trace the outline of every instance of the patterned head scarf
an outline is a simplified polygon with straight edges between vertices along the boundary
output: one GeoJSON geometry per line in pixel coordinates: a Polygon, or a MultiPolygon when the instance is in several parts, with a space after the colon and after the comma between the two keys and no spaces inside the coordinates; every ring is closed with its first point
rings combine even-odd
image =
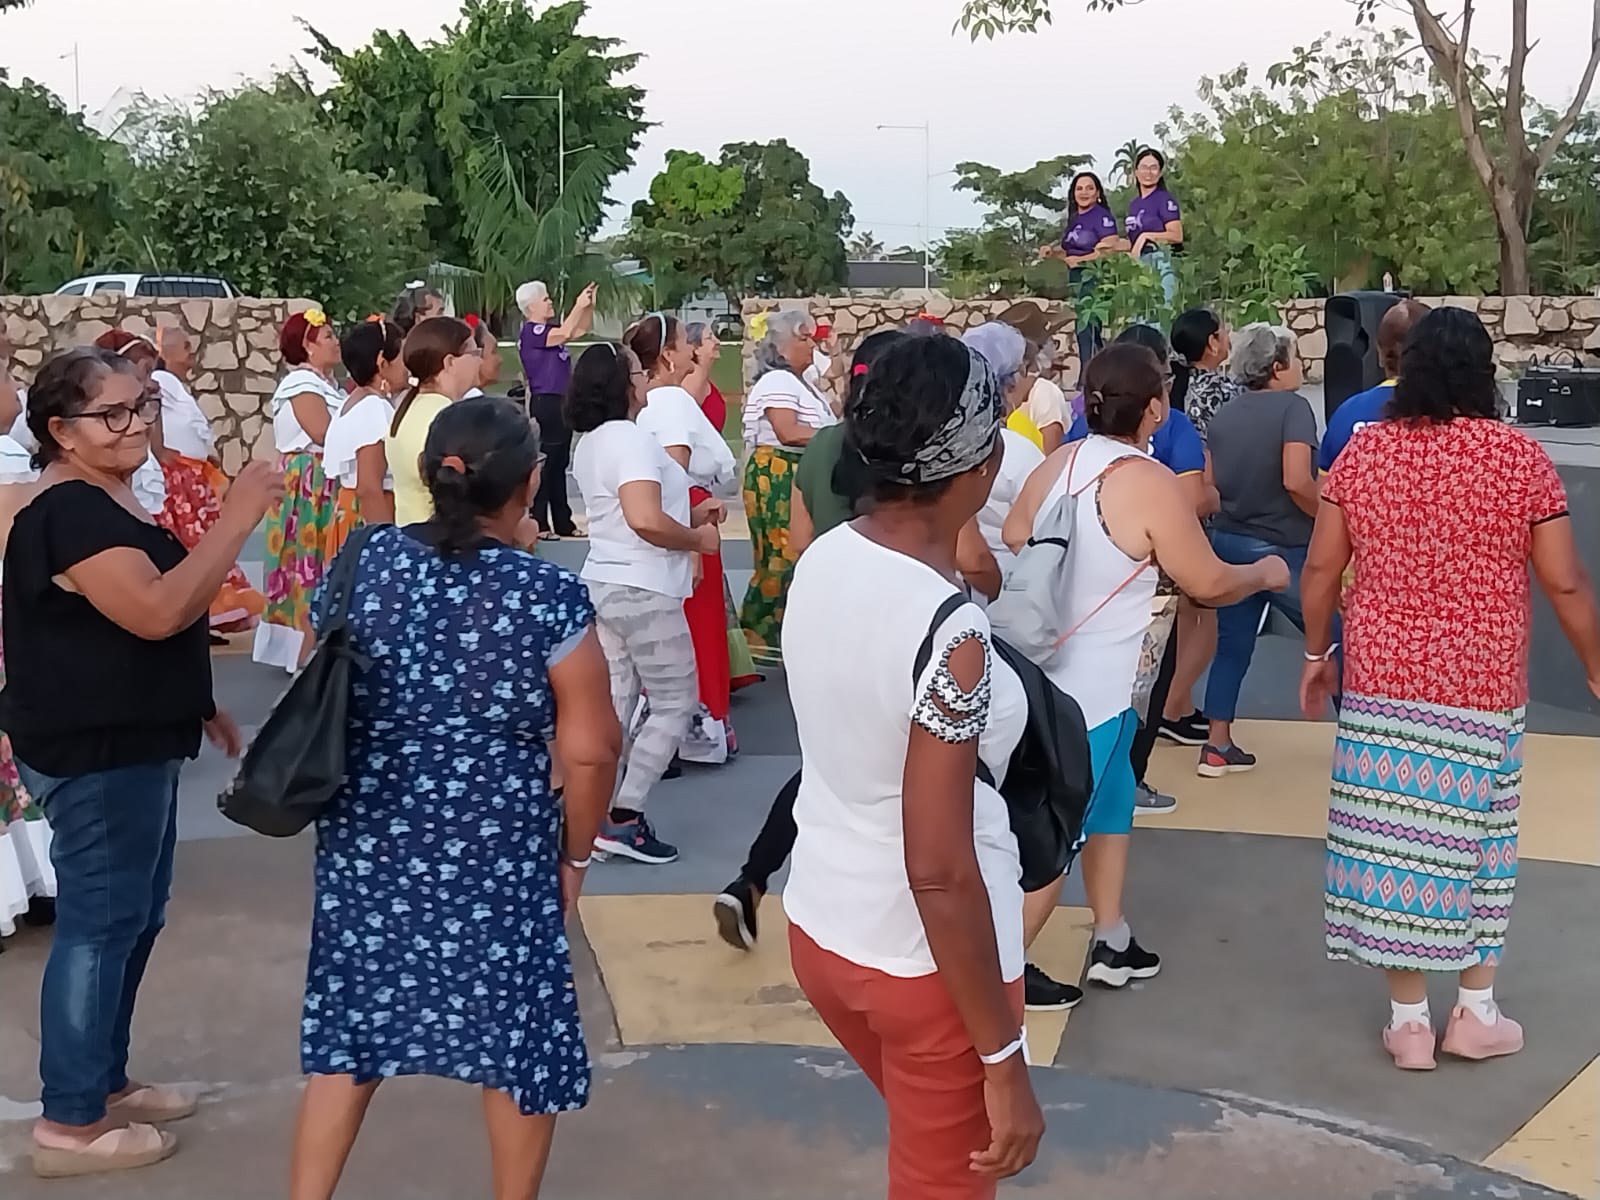
{"type": "MultiPolygon", "coordinates": [[[[982,355],[963,345],[969,360],[968,377],[952,415],[916,453],[912,461],[894,464],[893,469],[882,473],[891,481],[908,485],[932,484],[971,471],[984,463],[992,453],[1001,428],[1003,409],[1001,391],[994,373],[982,355]]],[[[887,465],[868,463],[880,467],[887,465]]]]}

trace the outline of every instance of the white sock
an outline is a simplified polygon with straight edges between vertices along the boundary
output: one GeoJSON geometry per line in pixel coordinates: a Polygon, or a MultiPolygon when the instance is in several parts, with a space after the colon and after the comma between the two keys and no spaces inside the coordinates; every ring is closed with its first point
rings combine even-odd
{"type": "Polygon", "coordinates": [[[1431,1028],[1431,1015],[1428,1000],[1415,1003],[1404,1003],[1391,1000],[1391,1018],[1390,1029],[1397,1030],[1409,1023],[1416,1023],[1431,1028]]]}
{"type": "Polygon", "coordinates": [[[1125,918],[1110,927],[1095,926],[1095,940],[1106,943],[1111,950],[1118,953],[1127,950],[1131,937],[1131,929],[1125,918]]]}
{"type": "Polygon", "coordinates": [[[1494,1000],[1492,985],[1482,989],[1471,989],[1459,986],[1457,1005],[1471,1012],[1482,1022],[1489,1025],[1495,1024],[1498,1019],[1498,1008],[1494,1000]]]}

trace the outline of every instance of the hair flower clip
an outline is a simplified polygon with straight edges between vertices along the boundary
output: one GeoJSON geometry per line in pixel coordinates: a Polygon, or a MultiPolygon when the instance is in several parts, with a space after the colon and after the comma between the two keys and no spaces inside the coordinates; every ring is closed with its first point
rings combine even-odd
{"type": "Polygon", "coordinates": [[[319,328],[327,324],[327,317],[324,311],[318,308],[312,308],[305,311],[303,315],[305,321],[308,326],[319,328]]]}

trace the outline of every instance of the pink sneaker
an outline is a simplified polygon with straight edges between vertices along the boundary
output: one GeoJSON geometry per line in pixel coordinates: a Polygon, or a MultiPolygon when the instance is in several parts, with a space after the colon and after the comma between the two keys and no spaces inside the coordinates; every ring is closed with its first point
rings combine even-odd
{"type": "Polygon", "coordinates": [[[1486,1024],[1474,1013],[1464,1007],[1458,1006],[1453,1011],[1441,1045],[1442,1052],[1453,1056],[1471,1060],[1481,1060],[1514,1054],[1524,1047],[1524,1034],[1520,1024],[1501,1013],[1494,1024],[1486,1024]]]}
{"type": "Polygon", "coordinates": [[[1407,1022],[1398,1029],[1385,1027],[1382,1036],[1383,1044],[1393,1058],[1397,1067],[1403,1070],[1422,1071],[1435,1069],[1435,1037],[1431,1028],[1419,1022],[1407,1022]]]}

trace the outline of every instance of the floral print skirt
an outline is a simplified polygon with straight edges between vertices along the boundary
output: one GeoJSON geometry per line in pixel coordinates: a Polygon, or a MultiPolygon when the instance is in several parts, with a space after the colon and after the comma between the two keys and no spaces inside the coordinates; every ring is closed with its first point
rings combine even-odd
{"type": "Polygon", "coordinates": [[[327,527],[324,546],[324,562],[331,564],[352,532],[362,523],[359,501],[355,488],[338,486],[335,493],[332,518],[327,527]]]}
{"type": "MultiPolygon", "coordinates": [[[[176,536],[187,550],[192,550],[216,522],[220,514],[220,503],[227,490],[227,479],[214,463],[179,455],[162,465],[166,496],[163,508],[156,521],[176,536]]],[[[217,632],[237,632],[252,628],[265,610],[265,598],[252,587],[241,569],[235,564],[209,607],[209,625],[217,632]]]]}
{"type": "Polygon", "coordinates": [[[788,589],[797,557],[788,547],[794,470],[800,458],[799,452],[770,447],[757,447],[746,465],[743,483],[743,498],[753,547],[754,571],[740,611],[740,621],[755,662],[781,666],[781,627],[788,589]]]}
{"type": "Polygon", "coordinates": [[[294,672],[311,640],[311,598],[324,570],[328,531],[334,520],[335,502],[333,482],[324,476],[320,455],[305,450],[280,456],[287,492],[276,510],[269,517],[266,530],[268,567],[265,616],[257,628],[253,657],[259,662],[294,672]]]}

